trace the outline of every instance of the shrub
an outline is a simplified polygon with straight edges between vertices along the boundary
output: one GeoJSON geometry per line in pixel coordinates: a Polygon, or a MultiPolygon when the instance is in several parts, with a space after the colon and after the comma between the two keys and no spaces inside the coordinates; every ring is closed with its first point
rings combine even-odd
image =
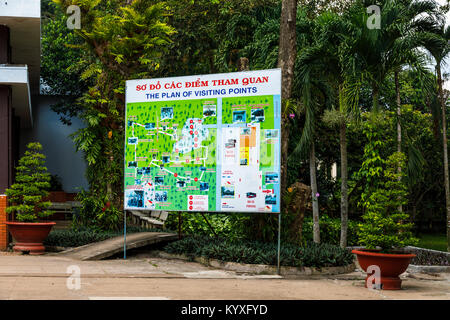
{"type": "MultiPolygon", "coordinates": [[[[325,214],[320,215],[320,234],[321,242],[335,245],[339,245],[340,240],[340,236],[341,222],[339,218],[332,218],[325,214]]],[[[358,222],[350,220],[348,222],[347,238],[347,242],[348,246],[356,246],[358,243],[357,231],[358,229],[358,222]]],[[[303,226],[303,237],[306,242],[313,242],[313,222],[312,217],[306,217],[303,226]]]]}
{"type": "Polygon", "coordinates": [[[6,194],[11,205],[5,210],[9,214],[16,214],[16,220],[23,222],[38,222],[38,217],[43,218],[52,214],[52,211],[47,210],[52,203],[48,201],[43,201],[43,198],[47,197],[50,192],[46,191],[50,188],[50,175],[44,166],[45,160],[45,156],[38,152],[43,149],[40,143],[35,142],[27,144],[27,150],[22,158],[19,160],[19,164],[16,168],[16,182],[10,188],[6,190],[6,194]]]}
{"type": "MultiPolygon", "coordinates": [[[[78,230],[55,230],[51,231],[47,238],[44,242],[45,245],[50,246],[72,247],[76,247],[84,245],[95,242],[101,241],[117,236],[123,235],[123,232],[117,231],[106,231],[100,232],[90,229],[85,228],[81,228],[78,230]]],[[[132,227],[127,229],[127,234],[139,232],[150,231],[156,232],[161,230],[151,229],[153,230],[132,227]]]]}
{"type": "MultiPolygon", "coordinates": [[[[250,264],[260,264],[277,265],[277,245],[273,243],[266,243],[255,241],[235,241],[219,238],[214,238],[195,236],[191,236],[171,243],[165,246],[164,250],[169,253],[178,254],[184,254],[192,259],[195,257],[203,257],[222,261],[243,263],[250,264]]],[[[284,266],[324,267],[333,266],[341,266],[350,264],[353,260],[352,253],[337,246],[325,244],[308,243],[306,247],[301,247],[291,244],[282,244],[280,252],[280,264],[284,266]]]]}
{"type": "Polygon", "coordinates": [[[76,229],[84,228],[88,227],[99,232],[106,231],[116,231],[120,229],[123,218],[123,212],[115,207],[107,197],[106,195],[99,196],[86,191],[83,191],[77,194],[77,200],[79,200],[81,204],[81,208],[74,215],[73,227],[76,229]]]}
{"type": "Polygon", "coordinates": [[[387,161],[382,160],[374,150],[376,143],[369,148],[366,144],[364,160],[360,173],[365,176],[368,182],[373,181],[370,186],[362,195],[362,199],[361,203],[365,209],[363,216],[364,223],[359,224],[358,236],[359,238],[359,243],[369,249],[381,248],[383,252],[388,252],[396,248],[404,247],[408,245],[413,245],[417,243],[411,232],[413,225],[412,223],[408,223],[409,217],[408,213],[401,212],[398,208],[406,203],[406,197],[407,193],[405,184],[402,180],[405,170],[405,163],[406,157],[402,152],[397,152],[391,155],[387,161]],[[400,172],[397,168],[401,168],[400,172]]]}

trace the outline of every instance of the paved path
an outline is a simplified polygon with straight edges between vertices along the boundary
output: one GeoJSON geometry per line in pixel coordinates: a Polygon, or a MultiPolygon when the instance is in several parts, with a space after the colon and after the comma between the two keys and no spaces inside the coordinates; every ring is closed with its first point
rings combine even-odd
{"type": "MultiPolygon", "coordinates": [[[[67,257],[72,259],[85,261],[88,260],[101,260],[112,256],[123,251],[124,247],[124,236],[118,236],[106,240],[71,249],[58,253],[59,256],[67,257]]],[[[174,240],[178,238],[177,234],[156,232],[141,232],[139,233],[127,234],[126,239],[126,245],[127,249],[134,249],[156,243],[174,240]]]]}
{"type": "Polygon", "coordinates": [[[139,255],[126,260],[119,259],[92,261],[82,261],[54,255],[32,256],[0,253],[0,299],[133,299],[237,299],[241,300],[252,299],[340,299],[344,300],[411,299],[441,299],[450,300],[450,274],[431,275],[421,274],[402,275],[404,290],[394,291],[367,290],[364,286],[364,275],[359,272],[343,275],[296,278],[283,278],[279,276],[254,276],[211,268],[192,262],[156,258],[145,255],[139,255]],[[77,268],[80,272],[80,288],[76,289],[70,287],[77,268]]]}

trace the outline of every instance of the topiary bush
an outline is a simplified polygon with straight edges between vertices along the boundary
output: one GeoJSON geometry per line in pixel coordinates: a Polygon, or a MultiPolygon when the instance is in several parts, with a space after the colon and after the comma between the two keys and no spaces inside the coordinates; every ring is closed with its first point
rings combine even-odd
{"type": "MultiPolygon", "coordinates": [[[[203,257],[211,259],[216,259],[221,261],[251,264],[258,264],[277,265],[277,245],[274,243],[266,243],[255,241],[236,241],[220,238],[213,238],[197,236],[192,236],[170,243],[164,247],[164,251],[169,253],[186,255],[192,259],[195,257],[203,257]]],[[[302,267],[319,267],[342,266],[352,263],[353,257],[349,251],[334,245],[324,244],[308,243],[305,247],[301,247],[291,244],[282,244],[280,252],[280,264],[284,266],[302,267]]]]}
{"type": "Polygon", "coordinates": [[[412,232],[413,224],[409,222],[410,218],[408,214],[399,210],[399,207],[406,204],[407,189],[405,184],[402,180],[405,170],[406,157],[403,153],[399,152],[394,153],[385,161],[378,157],[377,161],[381,164],[373,165],[373,155],[366,155],[367,149],[365,152],[365,159],[361,171],[365,169],[364,164],[367,169],[366,177],[377,178],[373,188],[363,193],[361,202],[365,209],[363,216],[363,223],[360,223],[358,232],[359,244],[363,245],[367,249],[372,249],[381,248],[381,252],[387,252],[410,245],[414,245],[418,243],[418,239],[414,238],[412,232]]]}
{"type": "Polygon", "coordinates": [[[16,182],[9,188],[5,192],[11,205],[6,208],[7,214],[15,214],[15,218],[21,222],[38,222],[39,218],[49,217],[54,212],[47,210],[51,206],[51,202],[42,200],[49,195],[48,189],[50,188],[50,175],[44,165],[46,156],[38,152],[42,150],[42,145],[37,142],[27,144],[27,150],[22,158],[19,160],[19,164],[16,168],[16,182]]]}

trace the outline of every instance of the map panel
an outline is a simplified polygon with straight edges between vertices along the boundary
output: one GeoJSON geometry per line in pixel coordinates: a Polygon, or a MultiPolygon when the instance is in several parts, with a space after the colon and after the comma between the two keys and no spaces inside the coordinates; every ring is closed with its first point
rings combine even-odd
{"type": "MultiPolygon", "coordinates": [[[[280,126],[281,102],[277,70],[275,80],[275,89],[256,86],[259,81],[264,86],[269,80],[269,76],[248,77],[252,72],[226,74],[230,80],[220,80],[173,81],[180,78],[127,81],[124,191],[125,195],[125,209],[144,210],[235,212],[280,212],[280,126]],[[214,83],[232,87],[232,89],[212,89],[206,92],[212,92],[209,97],[197,98],[205,95],[204,89],[182,89],[193,83],[210,85],[214,83]],[[160,92],[145,93],[146,88],[157,88],[158,84],[166,89],[171,86],[174,90],[170,93],[160,92]],[[255,86],[239,88],[246,82],[255,82],[255,86]],[[196,99],[183,99],[183,97],[193,97],[196,99]],[[254,94],[259,92],[272,94],[254,94]]],[[[202,75],[191,79],[204,79],[202,75]]]]}

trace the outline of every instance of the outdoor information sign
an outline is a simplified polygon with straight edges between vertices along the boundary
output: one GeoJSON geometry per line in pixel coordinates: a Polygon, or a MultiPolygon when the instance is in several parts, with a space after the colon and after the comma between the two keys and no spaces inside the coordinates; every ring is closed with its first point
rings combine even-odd
{"type": "Polygon", "coordinates": [[[125,193],[125,210],[150,210],[210,212],[280,212],[280,156],[281,128],[281,69],[156,79],[132,80],[126,82],[125,193]]]}

